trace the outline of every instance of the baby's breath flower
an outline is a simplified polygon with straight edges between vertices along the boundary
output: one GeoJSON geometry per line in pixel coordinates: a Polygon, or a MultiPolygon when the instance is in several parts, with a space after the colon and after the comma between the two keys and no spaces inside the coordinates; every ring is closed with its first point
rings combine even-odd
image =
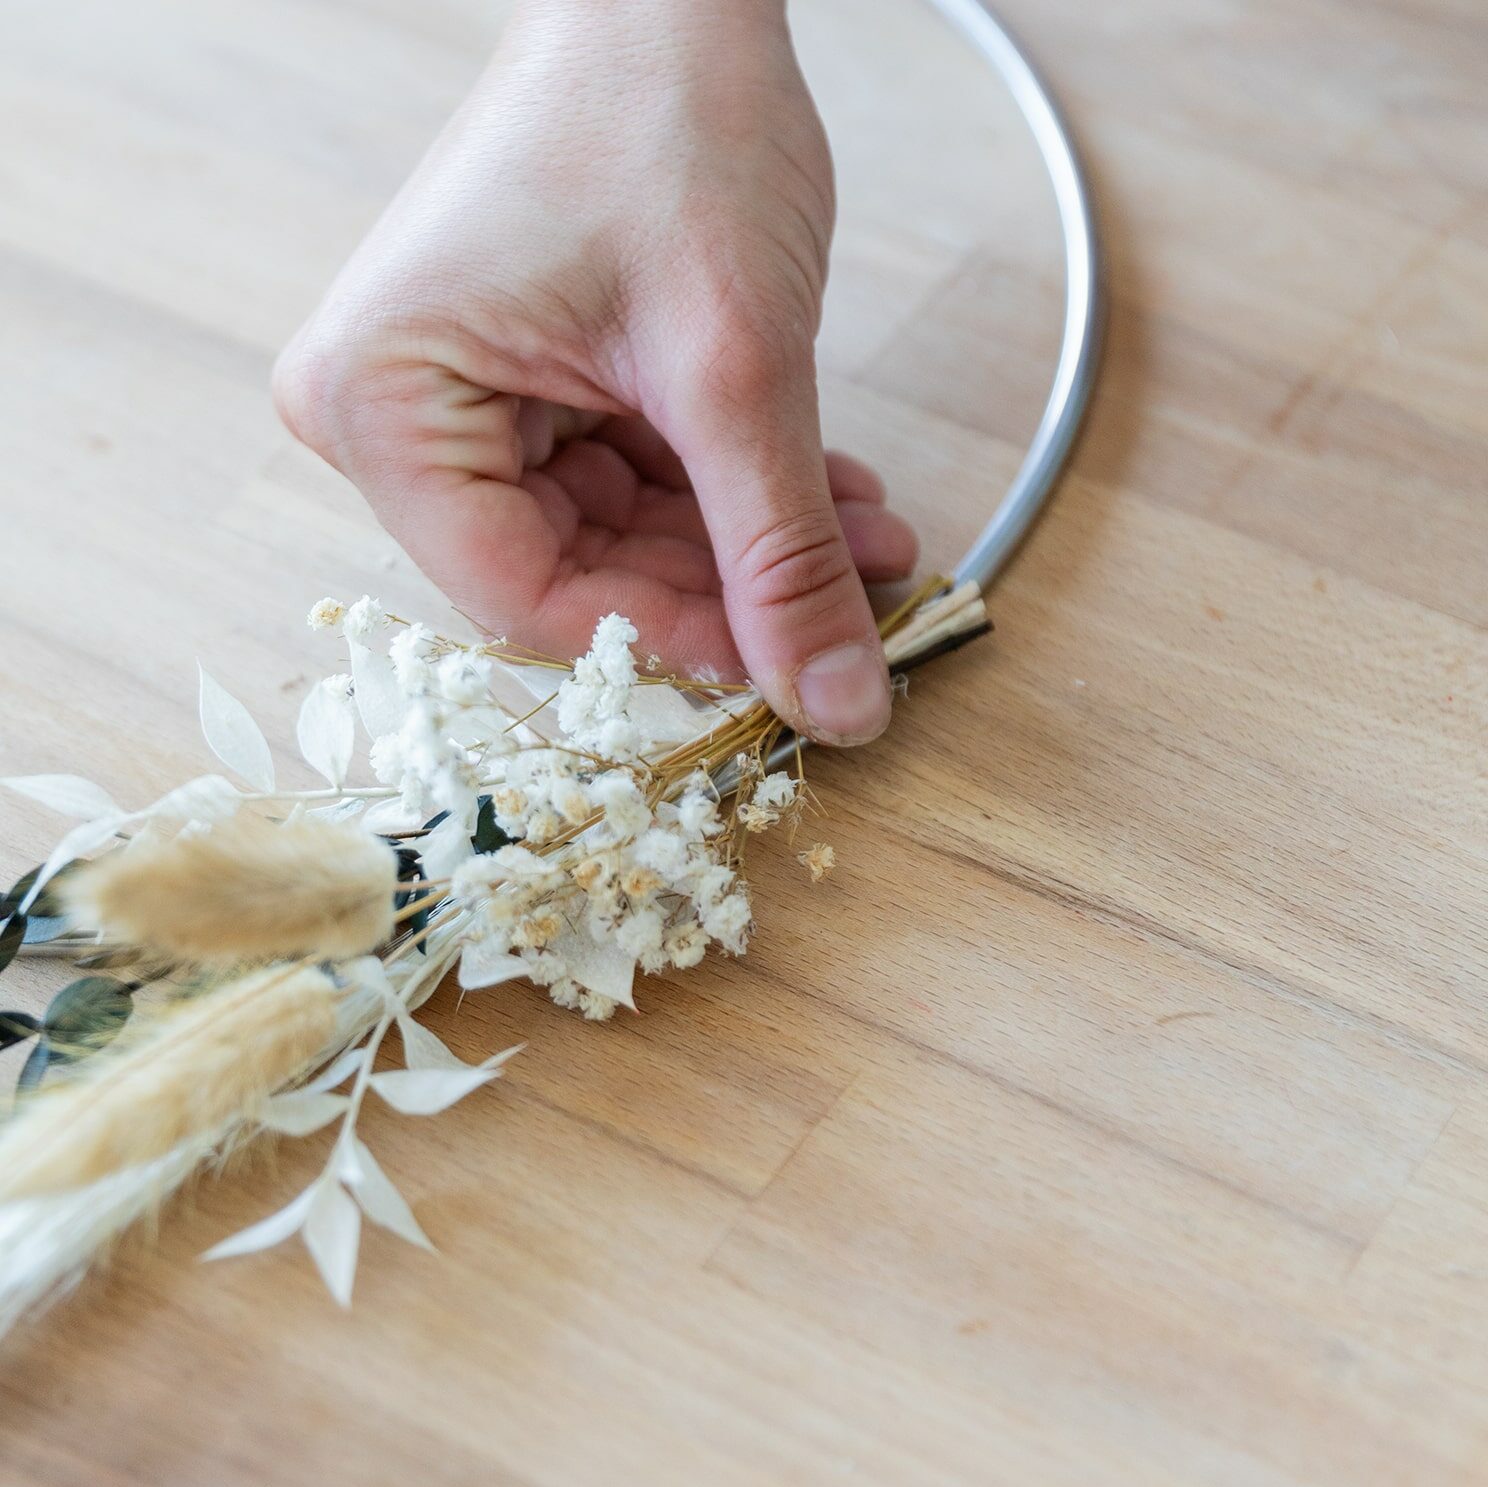
{"type": "Polygon", "coordinates": [[[708,935],[730,953],[742,955],[747,939],[747,934],[752,915],[747,898],[742,892],[734,892],[718,900],[716,904],[704,910],[701,922],[708,935]]]}
{"type": "Polygon", "coordinates": [[[585,1019],[592,1021],[605,1021],[611,1019],[618,1004],[615,1000],[586,991],[580,991],[578,998],[578,1004],[585,1019]]]}
{"type": "Polygon", "coordinates": [[[659,827],[651,827],[637,839],[632,854],[633,860],[641,867],[650,869],[666,881],[677,881],[686,870],[688,859],[688,844],[675,833],[659,827]]]}
{"type": "Polygon", "coordinates": [[[820,883],[835,867],[835,851],[829,844],[816,843],[809,849],[798,854],[797,860],[807,868],[814,883],[820,883]]]}
{"type": "Polygon", "coordinates": [[[433,640],[433,635],[424,625],[416,623],[403,629],[394,637],[389,646],[389,654],[399,686],[410,695],[418,695],[427,689],[431,682],[431,669],[427,657],[428,650],[433,640]]]}
{"type": "Polygon", "coordinates": [[[630,956],[638,958],[648,952],[659,951],[662,945],[664,930],[664,921],[661,912],[652,906],[635,911],[621,923],[615,934],[616,944],[630,956]]]}
{"type": "Polygon", "coordinates": [[[442,696],[452,703],[464,706],[475,706],[490,700],[490,684],[491,664],[489,660],[463,651],[455,651],[441,660],[436,667],[437,686],[442,696]]]}
{"type": "Polygon", "coordinates": [[[369,753],[369,761],[375,777],[384,785],[395,785],[401,777],[404,767],[402,741],[399,734],[386,734],[374,740],[369,753]]]}
{"type": "Polygon", "coordinates": [[[338,701],[349,701],[352,695],[353,683],[350,675],[342,673],[328,676],[321,681],[320,685],[327,694],[338,701]]]}
{"type": "Polygon", "coordinates": [[[338,600],[331,598],[323,598],[312,606],[307,617],[308,626],[313,629],[330,629],[340,624],[347,611],[345,606],[338,600]]]}
{"type": "Polygon", "coordinates": [[[388,625],[389,621],[386,611],[376,599],[365,595],[344,612],[342,618],[342,633],[347,639],[364,645],[369,644],[374,635],[388,625]]]}
{"type": "Polygon", "coordinates": [[[597,807],[603,811],[606,826],[614,839],[632,838],[647,829],[651,821],[651,812],[644,796],[629,773],[621,770],[610,770],[598,777],[591,787],[591,797],[597,807]]]}
{"type": "Polygon", "coordinates": [[[796,781],[783,771],[777,771],[764,776],[751,795],[751,802],[761,807],[779,810],[789,806],[796,800],[797,786],[796,781]]]}
{"type": "Polygon", "coordinates": [[[582,995],[576,982],[565,976],[553,982],[548,988],[549,996],[553,1003],[563,1009],[574,1010],[579,1009],[582,995]]]}

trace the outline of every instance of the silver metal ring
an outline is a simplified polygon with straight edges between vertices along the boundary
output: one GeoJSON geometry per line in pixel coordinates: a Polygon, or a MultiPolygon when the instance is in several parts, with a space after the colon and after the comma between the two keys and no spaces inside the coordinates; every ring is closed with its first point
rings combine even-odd
{"type": "Polygon", "coordinates": [[[986,0],[930,0],[933,4],[982,54],[1005,81],[1030,128],[1046,166],[1054,191],[1062,231],[1066,276],[1066,295],[1062,342],[1051,390],[1033,439],[1022,464],[994,515],[954,570],[956,582],[974,581],[985,591],[1015,551],[1049,497],[1069,457],[1089,403],[1098,364],[1104,315],[1098,236],[1088,183],[1067,123],[1043,79],[986,0]]]}
{"type": "MultiPolygon", "coordinates": [[[[1010,559],[1049,498],[1067,462],[1088,407],[1097,371],[1104,320],[1104,300],[1097,229],[1088,184],[1067,123],[1038,71],[985,0],[929,0],[932,5],[966,36],[1007,84],[1034,137],[1053,186],[1062,233],[1066,275],[1066,294],[1062,342],[1051,389],[1028,453],[993,516],[953,572],[957,583],[974,582],[985,592],[1010,559]]],[[[772,769],[786,767],[799,745],[791,734],[773,750],[767,765],[772,769]]]]}

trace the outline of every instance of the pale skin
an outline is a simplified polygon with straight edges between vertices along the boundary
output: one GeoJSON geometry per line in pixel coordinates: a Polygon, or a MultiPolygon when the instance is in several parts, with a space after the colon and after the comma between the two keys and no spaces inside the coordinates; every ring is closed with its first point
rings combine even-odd
{"type": "Polygon", "coordinates": [[[753,679],[784,719],[826,743],[853,744],[875,737],[888,721],[890,688],[864,584],[908,576],[918,555],[913,531],[886,507],[883,483],[862,463],[822,449],[814,352],[834,216],[832,169],[825,135],[794,58],[782,0],[527,0],[517,6],[497,57],[275,367],[275,398],[292,431],[361,487],[385,525],[461,610],[482,625],[557,656],[581,653],[598,616],[619,610],[639,627],[639,649],[689,673],[753,679]]]}

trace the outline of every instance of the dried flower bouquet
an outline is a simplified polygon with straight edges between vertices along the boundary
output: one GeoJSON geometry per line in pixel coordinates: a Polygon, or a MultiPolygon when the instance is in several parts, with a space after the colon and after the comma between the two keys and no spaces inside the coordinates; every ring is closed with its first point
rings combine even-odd
{"type": "MultiPolygon", "coordinates": [[[[261,1250],[299,1232],[336,1301],[350,1300],[363,1216],[424,1247],[429,1241],[357,1132],[369,1092],[405,1115],[434,1115],[496,1076],[516,1048],[467,1065],[413,1016],[451,970],[469,991],[522,979],[595,1022],[634,1005],[634,978],[695,966],[711,947],[742,955],[753,919],[743,865],[750,837],[784,822],[793,832],[813,806],[797,746],[771,767],[783,726],[754,692],[638,668],[633,627],[615,614],[600,621],[589,654],[570,664],[497,641],[461,645],[362,599],[349,607],[324,599],[310,611],[310,626],[344,638],[351,668],[312,687],[298,717],[297,742],[324,788],[281,789],[266,741],[244,706],[203,671],[200,719],[209,748],[242,785],[208,774],[139,811],[124,811],[98,786],[74,776],[33,776],[0,782],[81,822],[0,901],[0,972],[19,954],[60,957],[86,973],[56,994],[43,1017],[0,1011],[0,1048],[30,1040],[13,1116],[0,1132],[0,1331],[74,1282],[110,1241],[197,1170],[263,1132],[300,1137],[332,1125],[338,1131],[321,1174],[286,1207],[208,1251],[215,1258],[261,1250]],[[359,720],[375,785],[350,784],[359,720]],[[378,1050],[396,1026],[403,1067],[378,1067],[378,1050]]],[[[980,593],[936,580],[883,624],[890,664],[900,670],[987,630],[980,593]]],[[[832,870],[833,849],[818,842],[798,854],[813,882],[832,870]]]]}

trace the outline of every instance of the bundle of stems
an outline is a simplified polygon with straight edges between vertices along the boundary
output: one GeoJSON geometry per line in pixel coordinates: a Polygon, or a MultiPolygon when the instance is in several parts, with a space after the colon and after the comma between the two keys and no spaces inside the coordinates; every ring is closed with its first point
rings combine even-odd
{"type": "MultiPolygon", "coordinates": [[[[24,1311],[66,1288],[107,1244],[205,1163],[268,1128],[301,1135],[337,1119],[341,1127],[326,1173],[252,1243],[268,1243],[300,1228],[337,1299],[348,1299],[356,1248],[356,1208],[419,1243],[423,1232],[355,1134],[355,1119],[369,1087],[408,1113],[430,1113],[498,1073],[502,1054],[477,1067],[463,1064],[409,1017],[461,956],[479,916],[441,877],[401,881],[395,847],[415,852],[435,835],[435,823],[385,839],[352,825],[301,813],[312,799],[331,797],[331,808],[397,792],[345,788],[344,767],[331,764],[332,790],[302,793],[291,817],[274,823],[243,813],[158,839],[147,834],[82,866],[59,892],[74,924],[35,948],[97,958],[101,953],[189,972],[192,994],[135,1023],[111,1046],[28,1098],[0,1135],[0,1332],[24,1311]],[[395,1022],[402,1032],[407,1070],[373,1075],[373,1057],[395,1022]],[[349,1094],[331,1093],[350,1078],[349,1094]]],[[[652,676],[706,705],[696,737],[620,766],[639,782],[649,812],[696,789],[701,773],[721,800],[762,776],[786,726],[751,689],[652,676]]],[[[892,670],[904,669],[989,629],[979,591],[935,578],[880,624],[892,670]]],[[[577,816],[530,851],[549,861],[589,838],[603,815],[577,816]]],[[[474,651],[509,664],[572,673],[570,664],[495,642],[474,651]]],[[[731,869],[742,861],[746,833],[736,806],[726,852],[731,869]]],[[[586,754],[593,772],[618,772],[612,762],[586,754]]],[[[280,801],[269,780],[268,789],[233,799],[280,801]]],[[[444,654],[471,651],[435,636],[444,654]]],[[[128,837],[131,818],[119,816],[115,836],[128,837]]],[[[795,786],[804,790],[797,747],[795,786]]]]}

